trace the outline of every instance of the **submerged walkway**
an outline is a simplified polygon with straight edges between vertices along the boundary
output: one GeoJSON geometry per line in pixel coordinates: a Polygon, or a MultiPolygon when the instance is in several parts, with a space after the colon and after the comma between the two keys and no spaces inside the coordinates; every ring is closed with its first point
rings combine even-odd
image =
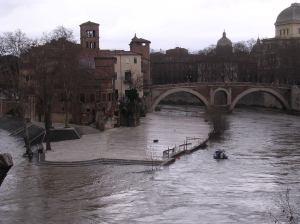
{"type": "Polygon", "coordinates": [[[87,134],[83,134],[80,139],[55,142],[51,143],[52,151],[46,151],[44,164],[51,165],[85,165],[101,163],[132,164],[142,164],[149,165],[161,163],[162,159],[153,158],[148,152],[145,145],[141,145],[138,139],[126,139],[123,133],[135,131],[133,128],[122,128],[111,129],[104,132],[98,132],[95,128],[95,133],[87,134]]]}
{"type": "Polygon", "coordinates": [[[146,150],[134,146],[132,147],[117,139],[115,142],[111,142],[109,136],[119,130],[109,130],[102,133],[83,135],[80,139],[63,141],[59,142],[55,142],[51,143],[52,151],[47,151],[45,159],[47,161],[66,161],[64,162],[80,161],[96,159],[96,158],[123,159],[142,159],[144,160],[151,159],[147,157],[146,150]]]}
{"type": "MultiPolygon", "coordinates": [[[[205,122],[203,122],[203,118],[200,113],[199,117],[194,117],[184,111],[176,111],[175,116],[173,111],[165,111],[165,112],[149,114],[146,118],[141,119],[141,124],[136,127],[122,127],[111,129],[101,132],[94,128],[83,126],[79,127],[73,126],[80,130],[81,139],[63,141],[51,143],[52,150],[45,153],[45,163],[50,164],[63,165],[60,163],[65,163],[69,165],[80,164],[84,165],[89,164],[101,163],[120,164],[139,164],[141,163],[149,165],[160,163],[166,162],[167,158],[163,158],[163,151],[171,147],[182,145],[187,137],[197,137],[201,139],[194,141],[188,141],[193,145],[189,145],[189,149],[206,139],[209,129],[209,125],[205,122]]],[[[195,115],[198,115],[195,110],[195,115]]]]}

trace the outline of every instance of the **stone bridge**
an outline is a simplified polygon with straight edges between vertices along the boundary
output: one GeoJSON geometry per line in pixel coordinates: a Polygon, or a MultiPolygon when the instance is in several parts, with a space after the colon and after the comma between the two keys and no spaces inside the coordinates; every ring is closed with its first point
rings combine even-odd
{"type": "Polygon", "coordinates": [[[221,108],[227,111],[232,111],[241,98],[249,94],[256,92],[263,92],[268,93],[274,96],[282,105],[284,109],[289,110],[291,109],[291,86],[284,86],[268,84],[256,83],[212,83],[194,82],[192,83],[180,83],[176,84],[156,85],[151,85],[151,111],[154,111],[155,107],[159,104],[159,102],[169,95],[179,92],[186,92],[191,94],[198,98],[205,105],[207,109],[217,108],[221,108]],[[215,103],[219,94],[221,93],[225,98],[225,103],[221,104],[222,105],[215,103]]]}

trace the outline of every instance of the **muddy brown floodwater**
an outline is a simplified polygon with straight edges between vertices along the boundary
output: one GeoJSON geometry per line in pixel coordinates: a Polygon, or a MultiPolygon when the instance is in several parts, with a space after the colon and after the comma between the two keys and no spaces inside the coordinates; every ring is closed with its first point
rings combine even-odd
{"type": "MultiPolygon", "coordinates": [[[[81,167],[46,167],[28,163],[22,156],[23,150],[21,142],[8,136],[6,132],[0,130],[0,138],[1,152],[9,152],[13,155],[15,166],[11,169],[0,190],[0,223],[6,224],[41,223],[45,224],[60,223],[84,224],[95,223],[179,223],[208,223],[270,223],[269,211],[275,212],[276,203],[280,193],[287,188],[291,189],[292,203],[300,208],[300,117],[270,111],[239,109],[227,117],[228,129],[225,133],[222,140],[210,144],[208,148],[190,155],[182,157],[169,167],[152,172],[148,172],[151,167],[135,166],[97,165],[81,167]],[[229,157],[226,161],[215,161],[212,157],[215,149],[225,149],[229,157]]],[[[204,113],[202,109],[197,107],[165,107],[162,111],[149,114],[142,122],[137,136],[136,132],[130,132],[124,133],[124,148],[138,137],[139,141],[144,141],[149,153],[157,155],[166,147],[183,142],[186,136],[205,136],[209,130],[208,124],[204,120],[204,113]],[[155,135],[161,141],[156,145],[151,143],[155,135]]]]}

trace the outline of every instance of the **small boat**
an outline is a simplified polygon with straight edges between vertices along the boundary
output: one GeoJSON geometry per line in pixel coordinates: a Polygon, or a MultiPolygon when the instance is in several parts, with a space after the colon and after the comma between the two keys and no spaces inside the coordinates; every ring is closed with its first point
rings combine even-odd
{"type": "Polygon", "coordinates": [[[228,159],[228,156],[226,155],[224,150],[216,150],[213,156],[213,158],[218,160],[221,159],[228,159]]]}

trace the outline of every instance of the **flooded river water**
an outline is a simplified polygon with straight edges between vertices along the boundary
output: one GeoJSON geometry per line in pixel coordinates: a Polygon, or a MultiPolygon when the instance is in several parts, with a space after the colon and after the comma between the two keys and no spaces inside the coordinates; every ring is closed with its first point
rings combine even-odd
{"type": "MultiPolygon", "coordinates": [[[[300,208],[300,117],[293,116],[275,112],[239,109],[227,117],[228,129],[225,133],[222,140],[210,144],[208,148],[187,156],[182,157],[169,167],[151,172],[147,172],[152,167],[135,166],[98,165],[66,168],[41,166],[28,163],[22,156],[23,150],[21,142],[9,136],[4,131],[0,131],[0,138],[1,152],[9,152],[13,154],[15,165],[11,170],[0,189],[0,223],[6,224],[41,223],[70,223],[74,224],[111,223],[182,223],[270,223],[269,211],[275,212],[276,203],[280,193],[287,188],[291,189],[292,203],[300,208]],[[212,158],[214,150],[218,148],[225,149],[230,159],[217,162],[212,158]]],[[[192,137],[199,136],[204,138],[209,130],[208,124],[204,121],[204,113],[200,108],[176,107],[168,107],[161,111],[150,114],[142,121],[140,134],[146,140],[148,133],[157,133],[159,140],[158,148],[183,142],[187,136],[192,137]]],[[[153,144],[149,148],[157,154],[159,150],[153,144]]],[[[136,136],[128,136],[128,141],[133,142],[136,136]]]]}

